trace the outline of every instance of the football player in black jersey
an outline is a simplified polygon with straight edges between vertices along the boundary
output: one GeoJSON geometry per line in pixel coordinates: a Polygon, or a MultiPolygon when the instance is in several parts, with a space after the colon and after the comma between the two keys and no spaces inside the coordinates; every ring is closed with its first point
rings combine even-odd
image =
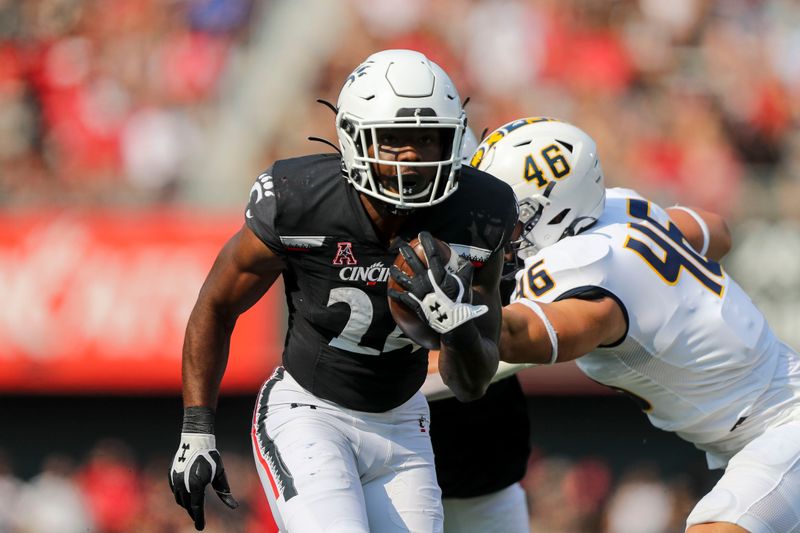
{"type": "MultiPolygon", "coordinates": [[[[503,364],[483,397],[473,402],[464,403],[457,400],[435,372],[436,352],[430,356],[429,375],[422,389],[429,401],[431,416],[431,438],[435,457],[437,480],[442,491],[445,533],[480,533],[488,531],[503,533],[525,533],[530,531],[527,498],[520,482],[525,475],[530,452],[530,431],[526,400],[519,380],[514,374],[524,366],[503,364]],[[464,434],[465,428],[471,428],[467,439],[464,434]]],[[[518,267],[514,251],[508,249],[500,286],[501,298],[504,304],[508,303],[516,284],[514,276],[518,267]]],[[[467,127],[462,145],[463,163],[468,164],[479,142],[467,127]]]]}
{"type": "Polygon", "coordinates": [[[230,338],[237,317],[261,297],[282,275],[290,317],[281,365],[259,391],[253,419],[252,440],[257,469],[279,528],[291,532],[441,531],[442,525],[441,492],[436,482],[427,403],[419,390],[427,374],[427,351],[402,334],[388,310],[387,285],[391,265],[400,250],[411,260],[416,258],[406,243],[420,234],[431,267],[420,276],[399,279],[410,291],[399,295],[441,334],[439,368],[443,380],[460,401],[481,398],[498,366],[497,343],[501,314],[499,285],[504,249],[516,221],[516,203],[511,188],[485,173],[461,165],[460,154],[465,118],[459,95],[445,72],[421,54],[403,49],[374,53],[346,79],[338,100],[336,124],[342,155],[316,155],[278,161],[258,177],[251,191],[244,225],[221,250],[200,292],[188,323],[183,354],[184,421],[180,444],[169,475],[176,501],[188,511],[198,529],[204,527],[203,500],[205,487],[209,482],[228,507],[235,507],[215,443],[214,416],[230,338]],[[455,271],[445,270],[430,235],[448,243],[461,259],[455,271]]]}

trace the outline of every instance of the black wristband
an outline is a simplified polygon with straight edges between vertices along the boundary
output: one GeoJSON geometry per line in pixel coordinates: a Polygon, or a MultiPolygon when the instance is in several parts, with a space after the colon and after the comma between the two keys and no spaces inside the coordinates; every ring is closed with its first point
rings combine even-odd
{"type": "Polygon", "coordinates": [[[193,406],[184,408],[184,412],[182,430],[183,433],[197,433],[214,434],[214,427],[215,413],[210,407],[202,406],[193,406]]]}

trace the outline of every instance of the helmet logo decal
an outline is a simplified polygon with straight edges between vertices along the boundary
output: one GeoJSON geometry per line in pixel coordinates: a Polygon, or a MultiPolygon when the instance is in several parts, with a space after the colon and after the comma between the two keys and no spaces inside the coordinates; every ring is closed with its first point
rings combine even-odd
{"type": "Polygon", "coordinates": [[[570,173],[571,168],[567,160],[562,154],[560,149],[555,143],[541,150],[542,155],[545,159],[555,179],[561,179],[570,173]]]}
{"type": "Polygon", "coordinates": [[[352,242],[338,242],[336,255],[331,263],[338,266],[345,265],[356,265],[357,261],[352,250],[352,242]]]}
{"type": "Polygon", "coordinates": [[[353,83],[356,79],[358,77],[364,76],[366,74],[366,70],[372,65],[373,61],[369,60],[363,63],[356,68],[345,81],[345,86],[348,86],[353,83]]]}
{"type": "Polygon", "coordinates": [[[527,182],[536,181],[537,187],[542,188],[548,183],[548,180],[544,178],[543,173],[533,158],[532,154],[526,157],[524,167],[523,177],[527,182]]]}
{"type": "Polygon", "coordinates": [[[530,118],[519,119],[502,126],[490,134],[481,144],[470,162],[470,166],[478,167],[486,153],[499,141],[508,134],[524,125],[542,122],[559,122],[555,119],[544,117],[528,117],[530,118]]]}

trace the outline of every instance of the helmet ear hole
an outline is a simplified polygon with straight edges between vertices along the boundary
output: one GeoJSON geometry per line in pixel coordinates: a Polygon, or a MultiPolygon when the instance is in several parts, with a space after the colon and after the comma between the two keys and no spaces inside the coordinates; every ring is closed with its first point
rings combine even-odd
{"type": "Polygon", "coordinates": [[[351,138],[354,138],[355,128],[353,124],[345,118],[342,118],[340,122],[340,128],[346,132],[351,138]]]}
{"type": "Polygon", "coordinates": [[[560,212],[555,216],[548,222],[548,225],[555,225],[561,223],[569,212],[571,208],[566,208],[560,212]]]}

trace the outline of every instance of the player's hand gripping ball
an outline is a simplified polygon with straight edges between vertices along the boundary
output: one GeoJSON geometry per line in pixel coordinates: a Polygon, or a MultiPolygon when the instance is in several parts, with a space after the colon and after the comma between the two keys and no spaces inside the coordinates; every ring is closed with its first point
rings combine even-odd
{"type": "MultiPolygon", "coordinates": [[[[410,281],[415,276],[415,272],[410,262],[415,260],[419,263],[417,267],[427,271],[428,261],[421,242],[419,238],[415,238],[406,245],[402,246],[392,266],[392,275],[388,282],[390,296],[388,301],[391,314],[403,333],[419,345],[429,349],[438,349],[440,342],[440,334],[430,327],[427,321],[406,305],[399,299],[391,297],[392,292],[406,293],[406,289],[394,278],[402,274],[410,281]],[[413,250],[413,257],[408,251],[413,250]]],[[[447,244],[438,239],[431,237],[446,267],[455,271],[457,256],[447,244]]]]}
{"type": "Polygon", "coordinates": [[[392,266],[388,292],[390,312],[401,330],[416,343],[429,349],[439,349],[441,335],[486,312],[488,308],[482,305],[476,306],[471,305],[472,264],[463,260],[445,243],[433,237],[427,232],[421,232],[418,238],[400,246],[400,253],[392,266]]]}

